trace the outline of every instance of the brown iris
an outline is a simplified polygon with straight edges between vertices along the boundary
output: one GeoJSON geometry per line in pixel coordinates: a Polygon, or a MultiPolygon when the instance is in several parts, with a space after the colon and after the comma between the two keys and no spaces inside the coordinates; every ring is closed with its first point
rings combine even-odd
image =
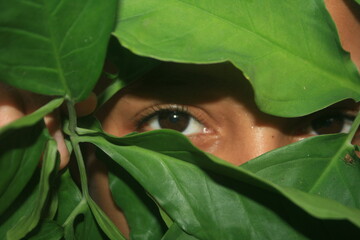
{"type": "Polygon", "coordinates": [[[339,133],[343,130],[344,124],[344,116],[340,115],[332,115],[328,116],[324,116],[313,120],[311,124],[313,129],[318,135],[325,134],[339,133]]]}
{"type": "Polygon", "coordinates": [[[182,132],[188,127],[190,121],[190,117],[189,114],[182,112],[177,111],[173,111],[163,110],[165,111],[161,111],[158,115],[158,118],[159,124],[161,128],[172,129],[177,131],[182,132]]]}

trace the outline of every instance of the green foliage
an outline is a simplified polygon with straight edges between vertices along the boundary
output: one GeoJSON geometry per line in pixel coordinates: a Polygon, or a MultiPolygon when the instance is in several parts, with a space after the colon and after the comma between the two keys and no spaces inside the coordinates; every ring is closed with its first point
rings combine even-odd
{"type": "Polygon", "coordinates": [[[350,98],[359,100],[360,88],[358,84],[359,76],[355,66],[351,62],[348,54],[341,48],[335,27],[322,1],[309,0],[305,1],[292,0],[280,6],[278,1],[242,1],[226,0],[222,1],[192,0],[135,0],[131,1],[122,1],[119,10],[119,23],[114,33],[124,45],[138,54],[177,62],[208,63],[230,61],[242,70],[253,86],[256,94],[256,101],[260,109],[271,114],[286,117],[292,117],[308,114],[343,99],[350,98]],[[325,92],[323,98],[318,96],[325,92]]]}
{"type": "Polygon", "coordinates": [[[0,32],[1,37],[0,44],[4,50],[0,57],[0,76],[1,80],[20,88],[47,95],[59,95],[75,101],[83,100],[92,90],[101,71],[104,60],[106,46],[115,18],[116,0],[105,1],[101,4],[95,0],[89,0],[78,2],[68,0],[54,1],[24,1],[16,0],[14,1],[1,1],[0,32]]]}
{"type": "Polygon", "coordinates": [[[0,239],[125,239],[113,223],[90,196],[81,143],[92,143],[97,150],[97,158],[109,167],[110,188],[114,199],[125,214],[131,229],[131,239],[195,240],[200,239],[354,239],[360,238],[360,190],[357,185],[360,179],[360,164],[351,141],[360,123],[360,115],[355,119],[350,133],[312,137],[267,153],[239,167],[234,166],[196,148],[181,134],[166,130],[137,134],[116,138],[103,132],[99,123],[92,116],[77,120],[74,104],[88,96],[99,78],[107,49],[108,58],[118,65],[119,72],[113,79],[113,83],[99,95],[100,106],[121,88],[157,65],[159,60],[193,63],[210,63],[230,61],[244,72],[254,88],[257,103],[263,111],[280,116],[300,116],[321,109],[345,98],[360,99],[359,75],[348,54],[341,47],[334,24],[321,0],[288,1],[284,3],[274,0],[235,1],[146,0],[94,1],[15,0],[0,2],[0,80],[10,85],[37,93],[61,97],[51,101],[36,111],[0,129],[0,239]],[[75,173],[80,179],[78,186],[73,179],[69,167],[59,171],[56,145],[43,123],[43,117],[60,107],[63,102],[67,104],[68,116],[64,116],[64,133],[74,156],[75,173]],[[118,40],[131,51],[150,58],[140,57],[119,45],[118,40]]]}

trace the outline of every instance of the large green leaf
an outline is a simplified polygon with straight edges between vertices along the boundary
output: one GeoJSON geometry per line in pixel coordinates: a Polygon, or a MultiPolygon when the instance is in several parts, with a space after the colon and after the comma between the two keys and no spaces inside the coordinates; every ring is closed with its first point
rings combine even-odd
{"type": "Polygon", "coordinates": [[[107,44],[113,25],[117,3],[115,0],[100,1],[92,0],[81,1],[61,0],[41,0],[27,1],[13,0],[13,1],[0,1],[0,79],[16,87],[47,95],[60,95],[76,101],[83,99],[89,94],[100,74],[105,56],[107,44]]]}
{"type": "MultiPolygon", "coordinates": [[[[235,170],[242,179],[248,178],[247,182],[235,180],[214,172],[204,170],[196,165],[170,156],[178,153],[191,162],[198,162],[200,166],[206,161],[212,164],[210,159],[188,144],[185,149],[181,138],[166,138],[164,133],[162,140],[159,133],[155,142],[152,134],[144,134],[140,137],[133,136],[132,141],[140,144],[142,139],[146,144],[163,148],[167,144],[167,152],[164,148],[162,153],[150,151],[146,149],[128,145],[131,140],[118,139],[119,146],[111,144],[100,137],[81,137],[81,141],[89,141],[96,145],[123,167],[155,198],[157,202],[176,223],[186,232],[200,239],[268,239],[282,239],[286,238],[297,239],[308,239],[307,235],[317,239],[322,239],[341,234],[359,236],[359,229],[345,221],[327,221],[315,219],[293,204],[279,194],[270,192],[249,183],[258,181],[250,175],[246,175],[236,168],[228,167],[229,172],[235,170]],[[339,228],[334,231],[332,223],[338,224],[339,228]]],[[[334,212],[343,217],[353,214],[353,218],[359,215],[351,209],[341,208],[337,204],[327,205],[335,202],[325,199],[316,199],[325,205],[322,210],[330,211],[330,216],[334,212]]],[[[297,198],[306,201],[305,196],[300,194],[297,198]]],[[[307,198],[313,199],[312,195],[307,194],[307,198]]],[[[294,196],[300,191],[290,193],[294,196]]],[[[216,167],[225,167],[225,163],[216,167]]],[[[317,203],[316,207],[322,207],[317,203]]]]}
{"type": "Polygon", "coordinates": [[[124,46],[138,54],[169,61],[200,63],[208,63],[230,61],[243,71],[255,89],[256,101],[262,111],[272,114],[287,117],[304,115],[322,108],[343,99],[350,98],[360,101],[360,78],[356,68],[350,59],[349,54],[342,49],[340,43],[335,26],[324,5],[323,0],[293,0],[289,1],[265,0],[244,1],[232,0],[217,1],[197,0],[133,0],[120,2],[118,23],[114,34],[124,46]]]}
{"type": "MultiPolygon", "coordinates": [[[[293,188],[288,188],[263,179],[244,169],[236,167],[210,154],[205,154],[190,144],[188,139],[181,134],[169,130],[156,131],[140,134],[131,134],[126,137],[117,138],[102,132],[101,127],[96,120],[88,118],[81,122],[82,126],[86,126],[92,130],[77,128],[79,134],[101,135],[106,137],[107,140],[118,145],[134,145],[164,154],[168,156],[195,164],[216,174],[221,174],[246,183],[271,191],[275,191],[279,192],[312,215],[319,218],[332,219],[348,219],[356,225],[360,227],[359,210],[345,207],[337,202],[329,201],[321,197],[315,195],[311,195],[293,188]]],[[[353,135],[356,131],[360,119],[358,116],[351,131],[347,137],[335,137],[335,141],[332,141],[332,149],[325,146],[322,152],[324,158],[328,159],[329,162],[327,170],[337,166],[337,158],[342,164],[345,159],[357,159],[353,152],[354,148],[350,143],[353,135]],[[336,157],[330,154],[336,154],[336,157]]],[[[312,141],[318,142],[317,137],[312,140],[303,144],[299,143],[282,148],[283,154],[288,153],[286,149],[298,148],[299,150],[303,147],[314,152],[318,151],[318,147],[312,141]]],[[[353,185],[349,184],[344,191],[354,191],[353,185]]],[[[349,171],[350,176],[355,174],[353,169],[345,168],[345,171],[349,171]]],[[[357,204],[348,204],[345,202],[339,201],[343,203],[352,206],[357,206],[357,204]]],[[[331,178],[325,178],[323,182],[331,181],[331,178]]],[[[332,176],[326,172],[321,176],[332,176]]],[[[342,197],[331,197],[331,198],[340,200],[342,197]]],[[[323,136],[319,138],[323,140],[328,136],[323,136]]],[[[279,158],[276,154],[271,156],[275,158],[279,158]]],[[[317,175],[312,177],[315,179],[320,176],[317,175]]],[[[307,152],[301,152],[302,156],[307,152]]],[[[285,157],[284,160],[290,160],[285,157]]]]}
{"type": "Polygon", "coordinates": [[[43,123],[38,123],[32,127],[28,127],[17,129],[8,128],[8,131],[4,131],[0,136],[0,213],[1,215],[20,193],[33,175],[38,165],[44,148],[49,136],[45,131],[43,123]]]}
{"type": "Polygon", "coordinates": [[[348,135],[342,134],[340,135],[326,135],[307,139],[302,141],[270,152],[248,162],[240,167],[253,171],[256,175],[280,185],[294,187],[301,190],[336,200],[347,206],[360,208],[360,190],[357,183],[360,182],[360,161],[354,151],[354,147],[346,141],[348,135]]]}

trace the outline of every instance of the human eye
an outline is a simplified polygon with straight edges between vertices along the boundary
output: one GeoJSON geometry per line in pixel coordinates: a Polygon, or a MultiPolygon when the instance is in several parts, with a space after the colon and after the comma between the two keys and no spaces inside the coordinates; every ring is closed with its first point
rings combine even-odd
{"type": "Polygon", "coordinates": [[[137,131],[142,132],[153,130],[162,129],[171,129],[182,133],[183,134],[188,136],[207,133],[209,130],[199,118],[196,113],[191,112],[188,107],[181,105],[170,104],[166,105],[157,105],[153,106],[146,110],[142,113],[140,118],[137,122],[137,131]]]}
{"type": "Polygon", "coordinates": [[[332,134],[337,133],[348,133],[355,118],[355,114],[350,113],[336,112],[329,112],[331,113],[327,113],[316,116],[313,117],[310,122],[309,131],[308,129],[309,134],[314,135],[332,134]]]}

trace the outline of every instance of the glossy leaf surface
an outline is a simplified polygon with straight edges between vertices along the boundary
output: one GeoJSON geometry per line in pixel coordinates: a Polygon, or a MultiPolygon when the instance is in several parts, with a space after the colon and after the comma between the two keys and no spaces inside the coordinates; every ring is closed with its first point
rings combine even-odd
{"type": "Polygon", "coordinates": [[[266,1],[262,0],[248,1],[227,0],[223,1],[161,0],[135,0],[120,2],[118,25],[114,34],[119,38],[122,44],[138,54],[176,62],[209,63],[229,61],[242,70],[255,89],[256,101],[261,110],[274,115],[289,117],[304,115],[317,110],[346,98],[360,99],[359,73],[346,52],[341,47],[335,26],[322,0],[287,1],[280,3],[276,0],[266,1]]]}
{"type": "Polygon", "coordinates": [[[360,161],[354,151],[354,146],[346,143],[347,135],[326,135],[305,140],[277,150],[268,153],[241,166],[242,167],[253,172],[258,176],[262,177],[282,186],[290,186],[298,189],[325,197],[333,199],[347,206],[358,208],[360,209],[360,192],[357,183],[360,182],[360,161]],[[285,174],[273,174],[281,172],[285,174]]]}
{"type": "Polygon", "coordinates": [[[16,87],[47,95],[60,95],[76,101],[82,100],[90,93],[100,74],[105,56],[106,48],[115,17],[116,0],[103,1],[89,0],[83,1],[57,0],[40,1],[42,0],[28,1],[13,0],[15,1],[0,1],[0,44],[1,48],[0,65],[0,80],[16,87]]]}
{"type": "MultiPolygon", "coordinates": [[[[167,150],[158,150],[166,145],[152,142],[150,135],[144,134],[142,140],[154,148],[158,147],[155,152],[129,145],[129,141],[118,141],[122,146],[113,146],[95,137],[85,139],[97,145],[136,178],[145,189],[155,198],[158,203],[177,224],[185,231],[201,239],[217,239],[225,236],[226,239],[237,239],[241,237],[248,239],[262,239],[272,237],[272,239],[282,239],[286,236],[291,236],[292,239],[305,239],[308,234],[321,239],[338,233],[332,232],[332,221],[326,222],[313,218],[278,194],[272,193],[249,183],[257,180],[252,178],[251,174],[247,175],[238,171],[240,178],[248,178],[247,183],[229,178],[221,174],[224,171],[210,172],[203,169],[207,161],[212,165],[211,160],[203,156],[201,161],[201,154],[197,154],[195,150],[188,147],[186,152],[177,149],[178,147],[184,149],[184,144],[174,139],[165,141],[165,136],[160,142],[175,143],[170,147],[167,143],[167,150]],[[198,162],[197,165],[188,163],[181,160],[185,158],[192,162],[198,162]],[[320,226],[324,227],[324,231],[313,231],[320,226]],[[182,157],[173,158],[174,155],[182,155],[182,157]],[[293,221],[288,216],[296,216],[293,221]],[[290,222],[297,227],[289,227],[290,222]],[[301,227],[300,233],[294,230],[301,227]],[[277,229],[276,233],[272,229],[277,229]]],[[[324,205],[323,210],[335,207],[334,211],[341,215],[346,216],[351,210],[342,213],[344,208],[337,208],[337,205],[328,205],[331,201],[324,199],[316,199],[324,205]]],[[[339,221],[341,235],[349,231],[358,236],[359,232],[354,226],[345,222],[339,221]]],[[[296,192],[287,192],[299,200],[304,201],[312,195],[302,195],[296,196],[296,192]]],[[[136,137],[134,136],[132,143],[136,142],[136,137]]],[[[218,169],[225,166],[218,165],[218,169]]],[[[139,144],[141,137],[137,139],[139,144]]],[[[329,217],[333,217],[331,211],[329,217]]],[[[158,133],[157,138],[162,135],[158,133]]]]}

